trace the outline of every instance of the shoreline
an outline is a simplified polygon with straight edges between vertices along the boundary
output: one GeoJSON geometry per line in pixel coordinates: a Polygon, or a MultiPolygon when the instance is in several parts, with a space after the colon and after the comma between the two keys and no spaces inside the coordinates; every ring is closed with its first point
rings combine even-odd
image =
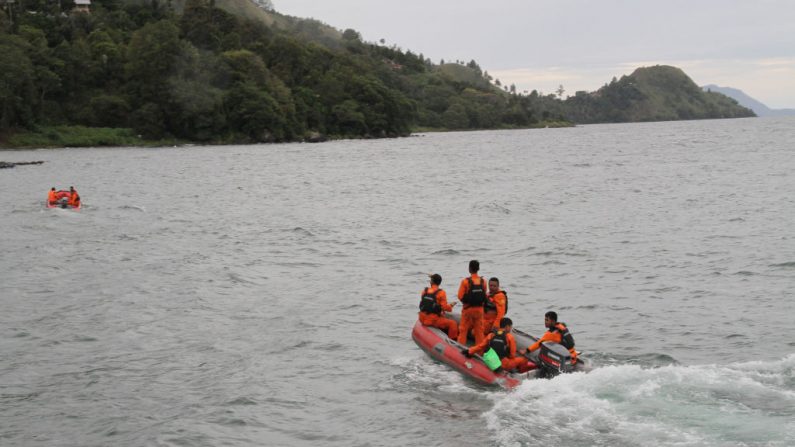
{"type": "Polygon", "coordinates": [[[0,134],[0,151],[72,148],[117,147],[181,147],[193,145],[212,146],[262,144],[301,143],[318,143],[350,139],[358,140],[411,137],[417,134],[495,130],[509,130],[576,127],[576,123],[557,120],[547,120],[530,126],[460,129],[434,128],[418,126],[405,135],[391,135],[375,136],[371,135],[355,136],[324,135],[314,131],[308,133],[305,138],[281,142],[271,141],[256,142],[239,140],[192,141],[176,139],[146,140],[129,128],[98,128],[79,126],[64,126],[44,127],[37,131],[17,131],[7,129],[0,134]]]}

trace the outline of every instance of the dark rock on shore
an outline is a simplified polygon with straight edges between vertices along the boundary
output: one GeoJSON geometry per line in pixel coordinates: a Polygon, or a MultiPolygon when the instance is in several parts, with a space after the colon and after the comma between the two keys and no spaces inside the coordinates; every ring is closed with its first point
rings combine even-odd
{"type": "Polygon", "coordinates": [[[306,142],[313,143],[318,143],[323,142],[327,140],[326,136],[316,131],[312,131],[306,134],[304,141],[306,142]]]}
{"type": "Polygon", "coordinates": [[[10,162],[6,162],[0,161],[0,169],[12,168],[16,166],[23,165],[37,165],[42,164],[45,162],[43,161],[21,162],[16,162],[14,163],[10,162]]]}

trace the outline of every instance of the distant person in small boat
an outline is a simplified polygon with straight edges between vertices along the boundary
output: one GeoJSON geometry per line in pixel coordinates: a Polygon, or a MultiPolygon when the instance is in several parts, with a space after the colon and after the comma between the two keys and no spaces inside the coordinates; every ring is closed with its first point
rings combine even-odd
{"type": "Polygon", "coordinates": [[[479,262],[476,260],[471,260],[469,264],[469,270],[470,276],[462,279],[458,292],[458,298],[463,304],[459,329],[458,342],[461,344],[466,344],[468,333],[471,330],[475,339],[475,342],[479,344],[484,338],[483,323],[484,304],[487,298],[486,289],[487,285],[485,279],[478,275],[479,267],[479,262]]]}
{"type": "Polygon", "coordinates": [[[464,354],[470,356],[477,354],[482,354],[490,348],[494,350],[501,360],[501,365],[502,369],[508,371],[516,369],[520,372],[525,372],[536,367],[535,365],[526,358],[522,356],[517,356],[516,342],[512,332],[512,320],[509,318],[502,318],[499,323],[499,328],[493,331],[481,342],[469,348],[464,354]]]}
{"type": "Polygon", "coordinates": [[[421,295],[419,318],[420,322],[425,326],[435,327],[444,330],[447,334],[449,338],[455,340],[458,336],[458,325],[454,320],[444,317],[444,312],[451,312],[456,303],[448,304],[447,299],[446,292],[439,287],[442,281],[442,277],[438,274],[429,275],[430,281],[430,286],[424,289],[421,295]]]}
{"type": "Polygon", "coordinates": [[[78,207],[80,204],[80,197],[78,193],[73,186],[70,186],[70,193],[68,203],[68,205],[74,207],[78,207]]]}
{"type": "Polygon", "coordinates": [[[484,305],[484,322],[483,326],[484,334],[487,335],[493,330],[499,329],[500,322],[507,312],[507,296],[506,292],[500,289],[498,277],[491,277],[488,282],[489,292],[487,299],[484,305]]]}
{"type": "Polygon", "coordinates": [[[48,193],[48,204],[51,205],[55,205],[57,201],[57,195],[55,187],[52,187],[50,191],[48,193]]]}
{"type": "Polygon", "coordinates": [[[540,348],[542,343],[547,341],[560,344],[570,351],[573,365],[577,360],[577,354],[573,337],[564,323],[557,321],[558,317],[555,311],[550,311],[545,314],[544,324],[547,330],[537,342],[527,348],[527,352],[532,352],[540,348]]]}

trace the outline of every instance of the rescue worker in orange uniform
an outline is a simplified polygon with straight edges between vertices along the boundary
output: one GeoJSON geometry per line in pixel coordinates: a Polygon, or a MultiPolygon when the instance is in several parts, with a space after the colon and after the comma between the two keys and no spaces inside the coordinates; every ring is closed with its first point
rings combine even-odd
{"type": "Polygon", "coordinates": [[[55,187],[52,187],[50,191],[48,192],[48,196],[47,200],[49,205],[55,205],[57,201],[56,191],[55,187]]]}
{"type": "Polygon", "coordinates": [[[560,344],[570,351],[572,360],[572,364],[576,364],[577,360],[577,353],[575,349],[574,340],[572,336],[564,323],[559,323],[557,320],[558,317],[555,311],[550,311],[545,314],[545,326],[548,330],[543,335],[537,342],[527,348],[527,352],[532,352],[540,348],[542,343],[547,341],[560,344]]]}
{"type": "Polygon", "coordinates": [[[458,343],[465,345],[470,329],[472,332],[477,345],[484,339],[483,322],[484,304],[487,298],[486,291],[487,284],[484,278],[480,277],[477,273],[479,270],[479,262],[476,260],[470,260],[469,267],[470,276],[466,278],[462,279],[458,292],[458,299],[463,303],[463,307],[459,326],[458,343]]]}
{"type": "Polygon", "coordinates": [[[80,197],[79,195],[73,186],[70,186],[70,193],[68,201],[68,205],[74,207],[78,207],[80,203],[80,197]]]}
{"type": "Polygon", "coordinates": [[[425,288],[421,295],[419,318],[420,322],[424,325],[438,328],[446,331],[450,339],[456,340],[458,336],[458,326],[455,321],[444,317],[444,312],[450,312],[456,303],[450,305],[447,301],[446,292],[439,287],[443,278],[438,274],[429,275],[430,279],[430,287],[425,288]]]}
{"type": "Polygon", "coordinates": [[[529,362],[527,358],[517,354],[516,342],[512,332],[512,320],[509,318],[503,318],[498,322],[499,328],[493,331],[481,342],[469,348],[464,355],[470,356],[477,354],[481,354],[490,348],[494,350],[501,359],[501,368],[507,371],[516,369],[520,372],[524,372],[535,368],[535,364],[529,362]]]}
{"type": "Polygon", "coordinates": [[[495,277],[491,277],[488,282],[489,292],[487,299],[484,305],[484,323],[483,325],[484,335],[488,335],[492,330],[500,329],[500,322],[507,312],[508,304],[507,293],[499,288],[499,279],[495,277]]]}

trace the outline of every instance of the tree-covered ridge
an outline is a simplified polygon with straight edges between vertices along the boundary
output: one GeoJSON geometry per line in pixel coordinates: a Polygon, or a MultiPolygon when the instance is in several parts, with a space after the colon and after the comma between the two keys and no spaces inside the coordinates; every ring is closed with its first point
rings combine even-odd
{"type": "MultiPolygon", "coordinates": [[[[116,128],[116,133],[104,131],[96,144],[126,144],[137,135],[149,140],[166,139],[214,143],[288,141],[334,137],[387,137],[405,135],[416,129],[487,129],[566,125],[571,118],[579,122],[636,120],[636,112],[621,114],[609,107],[641,104],[635,99],[654,94],[653,89],[633,89],[624,78],[589,96],[562,101],[562,95],[521,94],[491,78],[475,61],[435,64],[422,56],[393,46],[364,42],[355,30],[338,31],[317,21],[292,18],[255,7],[256,13],[247,12],[252,2],[241,0],[93,0],[91,14],[73,12],[71,1],[29,0],[12,3],[0,0],[0,139],[24,128],[38,133],[34,144],[47,144],[42,135],[71,134],[80,145],[90,140],[91,128],[116,128]]],[[[727,111],[737,106],[713,97],[714,115],[741,116],[727,111]]],[[[687,104],[691,90],[684,89],[680,100],[687,104]]],[[[67,144],[53,136],[50,144],[67,144]]],[[[694,112],[679,118],[703,117],[694,112]]],[[[667,120],[667,113],[653,112],[667,120]]]]}
{"type": "Polygon", "coordinates": [[[630,76],[623,76],[618,81],[614,78],[612,82],[593,93],[579,92],[566,100],[567,117],[582,123],[653,121],[749,117],[755,116],[751,110],[741,106],[734,100],[724,95],[711,92],[705,92],[697,85],[679,68],[668,66],[639,67],[630,76]]]}
{"type": "Polygon", "coordinates": [[[181,16],[176,16],[168,7],[107,2],[95,3],[92,14],[21,14],[13,23],[6,21],[0,38],[1,57],[6,77],[18,83],[29,79],[29,85],[18,85],[6,94],[0,93],[2,103],[1,127],[42,124],[79,124],[88,126],[131,127],[147,138],[173,137],[199,141],[278,141],[302,138],[307,131],[344,135],[398,135],[407,133],[412,120],[412,104],[394,88],[390,89],[356,58],[278,33],[259,23],[241,20],[202,1],[188,2],[181,16]]]}
{"type": "MultiPolygon", "coordinates": [[[[146,139],[174,138],[203,142],[248,142],[301,140],[314,135],[382,137],[406,135],[417,126],[458,129],[528,126],[550,114],[531,101],[495,91],[478,70],[464,67],[477,75],[479,83],[463,82],[419,55],[396,48],[362,42],[357,32],[348,29],[327,46],[302,34],[327,33],[329,28],[308,22],[303,27],[293,21],[286,26],[271,26],[235,16],[203,0],[186,0],[179,16],[165,3],[94,1],[91,14],[80,13],[60,14],[57,4],[42,0],[35,5],[10,4],[0,16],[0,129],[69,125],[93,127],[131,128],[146,139]]],[[[67,12],[73,6],[66,0],[61,5],[67,12]]]]}

